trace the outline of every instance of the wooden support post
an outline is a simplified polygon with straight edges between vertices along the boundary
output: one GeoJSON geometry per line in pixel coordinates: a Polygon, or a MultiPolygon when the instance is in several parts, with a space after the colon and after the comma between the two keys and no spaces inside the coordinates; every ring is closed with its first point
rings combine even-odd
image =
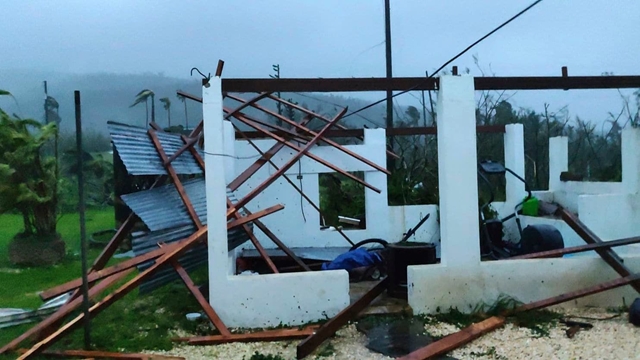
{"type": "Polygon", "coordinates": [[[175,270],[191,293],[192,293],[209,319],[214,325],[221,335],[230,337],[231,333],[212,307],[207,301],[196,285],[189,276],[186,270],[180,265],[178,261],[174,259],[171,263],[175,270]]]}
{"type": "MultiPolygon", "coordinates": [[[[564,208],[559,207],[556,213],[560,215],[565,222],[588,244],[601,244],[604,242],[584,224],[579,219],[579,218],[564,208]]],[[[631,273],[630,269],[624,264],[622,259],[610,248],[599,248],[595,250],[602,258],[610,266],[619,274],[622,276],[629,276],[631,273]]],[[[635,282],[630,284],[634,289],[640,293],[640,282],[635,282]]]]}
{"type": "Polygon", "coordinates": [[[365,308],[387,288],[388,278],[385,278],[368,291],[360,298],[355,302],[347,307],[334,317],[324,324],[313,334],[300,343],[297,347],[297,359],[301,359],[311,354],[320,344],[333,335],[350,320],[352,319],[365,308]]]}
{"type": "MultiPolygon", "coordinates": [[[[68,315],[79,307],[82,303],[82,298],[79,297],[65,304],[54,313],[7,344],[0,348],[0,354],[3,354],[9,351],[15,350],[22,342],[40,333],[40,332],[61,321],[68,315]]],[[[129,269],[129,270],[110,276],[89,290],[89,297],[93,298],[118,281],[122,279],[133,271],[133,269],[129,269]]]]}

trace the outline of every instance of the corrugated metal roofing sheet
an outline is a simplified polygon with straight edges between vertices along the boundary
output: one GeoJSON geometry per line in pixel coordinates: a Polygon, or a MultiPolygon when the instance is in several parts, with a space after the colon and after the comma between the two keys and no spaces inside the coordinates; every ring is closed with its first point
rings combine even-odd
{"type": "MultiPolygon", "coordinates": [[[[138,256],[158,248],[160,242],[167,244],[184,239],[193,234],[196,230],[174,185],[170,184],[160,187],[122,196],[123,201],[139,216],[151,231],[146,233],[135,234],[132,243],[134,254],[138,256]]],[[[192,202],[195,210],[202,223],[206,224],[207,217],[205,183],[204,178],[198,178],[183,182],[185,191],[192,202]]],[[[139,293],[145,293],[179,278],[171,266],[167,266],[158,270],[155,274],[140,285],[139,293]]],[[[208,255],[206,246],[202,244],[195,247],[184,254],[178,261],[188,272],[207,263],[208,255]]],[[[228,246],[231,251],[250,239],[242,227],[237,227],[228,231],[228,246]]],[[[138,271],[143,271],[155,262],[149,261],[138,266],[138,271]]],[[[237,202],[235,195],[228,189],[227,194],[233,204],[237,202]]],[[[252,231],[254,223],[246,223],[252,231]]],[[[241,214],[246,215],[242,210],[241,214]]]]}
{"type": "MultiPolygon", "coordinates": [[[[147,132],[147,129],[109,121],[107,124],[112,140],[127,170],[130,175],[159,175],[167,173],[152,141],[147,132]]],[[[185,151],[172,162],[172,166],[178,174],[201,174],[202,171],[198,164],[189,151],[185,151]]],[[[185,144],[179,134],[157,132],[158,138],[167,156],[170,157],[185,144]]],[[[197,149],[202,156],[203,154],[201,149],[197,149]]]]}
{"type": "MultiPolygon", "coordinates": [[[[191,218],[174,184],[168,184],[155,188],[120,196],[124,202],[145,224],[152,231],[157,231],[192,224],[191,218]]],[[[188,197],[191,202],[198,217],[203,224],[206,224],[206,190],[205,181],[202,177],[181,182],[188,197]]]]}

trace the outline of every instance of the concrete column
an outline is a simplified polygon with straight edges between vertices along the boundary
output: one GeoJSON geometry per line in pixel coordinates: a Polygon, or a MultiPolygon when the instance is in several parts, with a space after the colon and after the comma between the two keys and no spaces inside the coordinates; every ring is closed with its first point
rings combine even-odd
{"type": "Polygon", "coordinates": [[[216,299],[215,293],[219,284],[225,282],[229,270],[228,261],[228,245],[226,225],[226,194],[225,171],[225,157],[216,154],[224,154],[225,150],[221,82],[220,77],[213,77],[210,81],[210,87],[203,87],[203,109],[204,129],[206,185],[207,193],[208,254],[208,264],[210,288],[210,299],[216,299]]]}
{"type": "Polygon", "coordinates": [[[563,172],[568,171],[568,137],[554,137],[549,139],[549,190],[552,191],[562,190],[562,183],[560,180],[560,174],[563,172]]]}
{"type": "Polygon", "coordinates": [[[640,129],[636,128],[622,129],[621,149],[622,161],[622,181],[625,194],[626,193],[640,193],[640,129]]]}
{"type": "MultiPolygon", "coordinates": [[[[525,178],[525,162],[524,143],[523,124],[510,124],[505,126],[504,144],[505,162],[505,166],[523,178],[525,178]]],[[[525,195],[525,184],[511,174],[506,173],[506,206],[513,207],[517,203],[522,200],[525,195]]]]}
{"type": "Polygon", "coordinates": [[[235,165],[236,161],[235,156],[235,131],[231,122],[227,120],[223,120],[224,138],[224,154],[225,180],[227,185],[228,184],[235,179],[235,165]]]}
{"type": "MultiPolygon", "coordinates": [[[[378,171],[365,171],[365,181],[380,189],[381,193],[377,193],[371,189],[365,188],[365,210],[367,229],[375,229],[377,236],[390,242],[396,242],[401,239],[390,238],[390,222],[391,218],[388,203],[387,180],[387,175],[378,171]]],[[[385,131],[380,129],[364,129],[364,144],[376,146],[377,151],[368,157],[369,160],[381,166],[386,166],[386,144],[385,131]]]]}
{"type": "Polygon", "coordinates": [[[438,159],[441,245],[441,261],[444,266],[465,266],[480,263],[478,208],[477,158],[474,89],[473,77],[463,76],[442,76],[440,80],[440,88],[438,93],[437,112],[438,159]]]}

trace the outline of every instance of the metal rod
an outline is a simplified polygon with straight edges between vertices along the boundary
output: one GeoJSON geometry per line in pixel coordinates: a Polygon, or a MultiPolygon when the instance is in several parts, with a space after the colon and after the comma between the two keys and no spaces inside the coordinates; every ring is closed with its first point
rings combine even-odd
{"type": "Polygon", "coordinates": [[[89,298],[87,254],[88,250],[87,246],[85,220],[84,184],[82,132],[81,109],[81,102],[80,91],[74,91],[75,109],[77,158],[79,203],[78,207],[80,222],[81,261],[82,263],[82,288],[84,319],[84,346],[85,350],[89,350],[91,345],[90,332],[89,298]]]}

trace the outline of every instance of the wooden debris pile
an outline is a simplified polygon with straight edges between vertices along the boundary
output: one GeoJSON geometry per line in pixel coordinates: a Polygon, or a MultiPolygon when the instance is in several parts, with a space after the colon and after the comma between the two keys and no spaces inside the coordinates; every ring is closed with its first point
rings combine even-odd
{"type": "MultiPolygon", "coordinates": [[[[202,193],[191,189],[199,177],[201,182],[205,171],[203,155],[203,121],[187,136],[165,132],[153,122],[150,129],[128,127],[122,124],[110,123],[113,143],[129,174],[156,175],[156,181],[149,189],[122,197],[132,211],[88,271],[89,297],[95,301],[87,313],[93,317],[141,285],[164,281],[179,277],[196,299],[208,318],[218,331],[219,335],[176,340],[196,344],[213,344],[242,341],[267,341],[302,338],[312,335],[317,327],[274,330],[248,334],[232,334],[222,321],[188,274],[188,267],[199,261],[193,259],[196,247],[207,246],[206,203],[195,194],[202,193]],[[106,266],[123,240],[130,235],[136,223],[141,220],[149,230],[141,236],[147,247],[134,257],[111,266],[106,266]],[[100,299],[99,294],[134,272],[137,267],[138,273],[124,284],[100,299]],[[159,206],[158,197],[163,197],[169,205],[159,206]],[[183,181],[185,175],[197,179],[183,181]]],[[[278,142],[264,153],[236,127],[236,134],[250,143],[261,154],[258,159],[228,185],[230,195],[264,165],[269,164],[275,169],[274,173],[240,199],[227,198],[227,231],[242,231],[240,242],[249,239],[274,274],[280,272],[252,231],[256,226],[304,271],[310,271],[309,267],[297,256],[261,222],[260,218],[283,209],[283,205],[277,205],[252,213],[245,206],[281,176],[316,209],[321,210],[284,173],[301,158],[306,156],[378,193],[380,190],[309,151],[316,143],[323,142],[379,171],[389,174],[386,169],[323,136],[331,127],[346,128],[338,123],[345,113],[346,108],[330,119],[268,93],[262,93],[248,101],[226,93],[228,98],[241,103],[234,109],[224,108],[227,120],[231,117],[278,142]],[[256,103],[264,99],[274,100],[291,107],[305,115],[301,122],[295,122],[256,103]],[[289,129],[251,117],[241,111],[248,107],[255,108],[290,125],[289,129]],[[296,152],[291,159],[278,168],[271,159],[285,146],[296,152]],[[316,131],[306,127],[313,118],[324,122],[325,126],[316,131]]],[[[71,297],[60,309],[0,349],[0,355],[14,350],[20,353],[19,359],[29,359],[36,355],[98,357],[137,359],[160,358],[142,354],[122,354],[84,351],[46,352],[47,348],[81,324],[84,318],[84,312],[69,320],[69,315],[81,306],[81,279],[75,279],[40,293],[43,301],[71,291],[71,297]],[[37,340],[30,349],[17,350],[22,342],[37,340]]],[[[201,102],[200,97],[178,92],[187,98],[201,102]]],[[[216,76],[221,76],[223,64],[220,60],[216,76]]],[[[347,242],[354,244],[343,232],[339,230],[347,242]]],[[[236,241],[230,248],[240,244],[236,241]]]]}

